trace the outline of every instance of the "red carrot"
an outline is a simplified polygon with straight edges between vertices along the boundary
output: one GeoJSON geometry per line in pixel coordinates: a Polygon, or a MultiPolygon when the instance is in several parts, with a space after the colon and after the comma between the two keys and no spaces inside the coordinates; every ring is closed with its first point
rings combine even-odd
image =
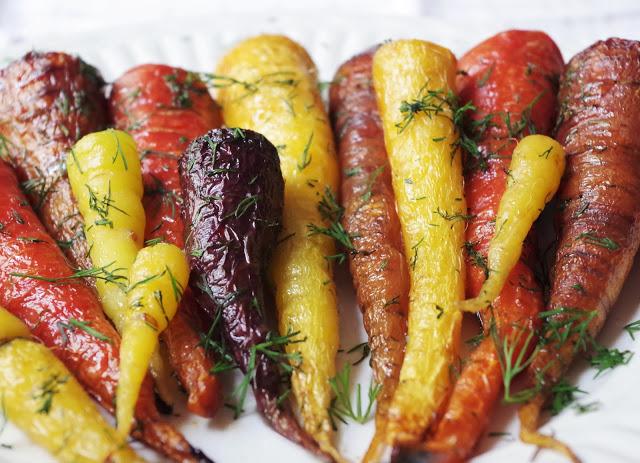
{"type": "MultiPolygon", "coordinates": [[[[471,122],[465,129],[469,138],[477,143],[477,149],[470,143],[466,145],[465,190],[469,216],[465,245],[467,256],[467,297],[477,296],[489,270],[486,256],[490,240],[493,236],[498,205],[505,190],[511,155],[519,139],[530,133],[550,133],[554,117],[557,79],[563,68],[562,57],[555,43],[544,33],[528,31],[507,31],[485,41],[467,53],[459,62],[461,76],[458,82],[460,105],[471,103],[476,109],[472,113],[471,122]]],[[[498,399],[506,380],[501,363],[517,358],[521,350],[533,347],[533,329],[539,325],[538,313],[543,309],[542,291],[534,275],[533,266],[537,258],[530,238],[523,249],[523,257],[513,270],[498,299],[494,302],[492,314],[486,311],[481,315],[486,337],[471,355],[456,382],[447,407],[432,436],[427,440],[427,448],[443,462],[467,458],[489,422],[491,410],[498,399]],[[505,353],[505,347],[513,348],[513,352],[505,353]]],[[[506,394],[507,401],[515,399],[506,394]]]]}
{"type": "MultiPolygon", "coordinates": [[[[145,187],[144,203],[146,214],[146,227],[145,240],[159,239],[184,248],[183,230],[184,226],[180,213],[180,207],[182,203],[178,170],[178,158],[192,139],[222,124],[219,107],[209,95],[207,88],[194,73],[168,66],[147,64],[133,68],[114,82],[109,102],[112,120],[116,128],[128,131],[135,140],[142,157],[142,170],[145,187]]],[[[221,404],[221,387],[216,377],[210,373],[213,363],[200,344],[200,339],[193,327],[200,331],[197,305],[190,291],[186,291],[176,316],[162,338],[167,344],[172,365],[188,394],[188,410],[203,416],[212,416],[221,404]]]]}
{"type": "MultiPolygon", "coordinates": [[[[109,411],[113,411],[113,402],[119,374],[119,362],[118,358],[120,339],[116,331],[104,316],[101,305],[91,288],[82,280],[86,277],[113,278],[108,268],[74,271],[55,242],[46,232],[20,189],[15,175],[4,161],[0,161],[0,303],[27,325],[33,334],[55,353],[74,374],[89,393],[109,411]]],[[[136,416],[140,425],[135,435],[157,450],[178,462],[210,461],[196,450],[170,425],[161,421],[155,406],[151,381],[148,377],[142,387],[136,410],[136,416]]]]}

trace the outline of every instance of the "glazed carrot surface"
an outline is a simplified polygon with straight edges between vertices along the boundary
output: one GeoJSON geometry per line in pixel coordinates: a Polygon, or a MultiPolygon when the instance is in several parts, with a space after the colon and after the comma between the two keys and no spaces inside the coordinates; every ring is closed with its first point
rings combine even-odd
{"type": "MultiPolygon", "coordinates": [[[[563,60],[555,43],[544,32],[508,31],[490,38],[465,54],[457,64],[461,72],[457,82],[460,104],[471,103],[477,109],[471,112],[471,127],[466,128],[477,141],[478,151],[465,153],[465,194],[468,206],[465,243],[467,276],[466,291],[468,297],[477,296],[490,270],[486,258],[490,241],[494,234],[498,206],[507,184],[511,155],[519,138],[529,133],[549,133],[554,122],[558,76],[563,68],[563,60]]],[[[513,354],[516,358],[527,335],[522,333],[522,329],[529,333],[539,325],[538,313],[543,310],[543,296],[541,287],[535,277],[534,268],[537,259],[533,237],[524,242],[523,255],[512,271],[500,295],[493,303],[493,318],[488,311],[483,312],[482,319],[487,336],[469,358],[456,382],[451,396],[443,414],[427,444],[428,450],[453,458],[467,458],[489,423],[493,406],[499,399],[503,384],[500,353],[496,350],[496,336],[490,336],[491,323],[495,320],[498,341],[520,337],[513,354]]]]}
{"type": "MultiPolygon", "coordinates": [[[[79,272],[70,267],[64,255],[39,221],[19,187],[15,175],[6,163],[0,160],[0,221],[2,228],[0,235],[0,303],[28,326],[34,336],[54,352],[93,397],[108,410],[112,411],[119,374],[118,354],[121,338],[104,316],[101,305],[92,289],[83,280],[82,275],[106,279],[114,277],[107,269],[94,269],[79,272]]],[[[177,461],[199,461],[196,452],[172,426],[159,420],[150,379],[148,376],[142,386],[136,410],[136,419],[143,425],[137,435],[151,446],[177,461]]]]}
{"type": "MultiPolygon", "coordinates": [[[[130,133],[135,141],[139,151],[145,192],[143,202],[146,214],[145,240],[161,240],[182,248],[184,244],[184,227],[180,212],[182,201],[178,168],[178,159],[191,140],[222,124],[220,108],[209,95],[207,88],[196,74],[172,66],[149,64],[132,68],[115,81],[109,100],[110,117],[115,127],[130,133]]],[[[188,394],[188,409],[194,413],[204,416],[213,416],[222,403],[221,387],[216,376],[209,373],[214,363],[200,344],[198,332],[204,330],[200,322],[199,309],[191,292],[187,287],[179,309],[162,338],[167,345],[170,362],[188,394]]]]}
{"type": "Polygon", "coordinates": [[[404,354],[409,286],[408,270],[404,254],[400,227],[391,180],[391,171],[384,143],[384,136],[372,78],[372,62],[376,47],[352,58],[341,66],[334,77],[330,92],[330,114],[336,138],[341,171],[341,202],[345,209],[343,218],[344,228],[351,238],[353,249],[349,251],[349,263],[371,350],[371,364],[376,382],[383,387],[377,398],[376,419],[378,428],[385,426],[387,408],[397,383],[404,354]]]}
{"type": "Polygon", "coordinates": [[[552,391],[579,353],[601,352],[620,355],[619,364],[625,364],[625,353],[599,345],[596,338],[621,290],[640,245],[640,178],[637,171],[640,166],[640,93],[637,88],[640,77],[640,41],[609,39],[597,42],[570,59],[562,78],[559,94],[560,109],[557,122],[556,137],[567,153],[567,170],[560,189],[557,216],[558,235],[557,252],[552,263],[550,296],[546,314],[545,342],[537,352],[527,371],[528,385],[537,393],[520,411],[521,439],[532,444],[555,449],[573,460],[579,461],[573,451],[553,437],[537,434],[541,411],[552,391]]]}

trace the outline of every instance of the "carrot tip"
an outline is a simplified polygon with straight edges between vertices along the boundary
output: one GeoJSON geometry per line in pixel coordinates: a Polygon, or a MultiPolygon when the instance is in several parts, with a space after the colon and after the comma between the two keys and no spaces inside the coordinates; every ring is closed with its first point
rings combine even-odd
{"type": "Polygon", "coordinates": [[[581,461],[568,445],[551,436],[540,433],[537,428],[537,423],[540,410],[540,400],[535,400],[534,402],[526,405],[518,411],[521,425],[520,436],[521,441],[528,444],[534,445],[540,448],[552,450],[563,455],[570,461],[574,463],[581,463],[581,461]]]}
{"type": "Polygon", "coordinates": [[[382,461],[389,461],[389,458],[384,458],[392,452],[392,447],[387,444],[385,440],[385,433],[382,429],[378,429],[375,434],[371,442],[363,459],[363,463],[374,463],[382,461]]]}

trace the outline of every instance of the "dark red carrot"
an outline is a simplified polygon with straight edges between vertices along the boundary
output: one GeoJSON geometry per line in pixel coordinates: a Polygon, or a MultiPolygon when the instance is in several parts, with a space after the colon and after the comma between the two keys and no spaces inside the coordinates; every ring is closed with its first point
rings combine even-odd
{"type": "Polygon", "coordinates": [[[241,412],[249,386],[253,389],[259,411],[275,430],[292,441],[320,455],[319,447],[298,423],[286,400],[292,368],[288,362],[305,361],[283,351],[287,344],[306,341],[293,332],[280,337],[267,326],[276,309],[265,298],[264,272],[280,231],[284,198],[284,185],[277,150],[265,137],[253,131],[237,129],[218,129],[196,138],[186,150],[180,161],[180,173],[184,202],[182,211],[187,231],[186,246],[192,271],[192,278],[198,289],[199,299],[207,312],[213,329],[218,322],[231,360],[245,375],[234,395],[236,413],[241,412]]]}
{"type": "Polygon", "coordinates": [[[609,39],[594,44],[571,59],[562,78],[559,96],[560,113],[558,118],[556,136],[566,151],[567,166],[559,194],[560,204],[557,219],[559,241],[552,269],[550,299],[547,312],[545,341],[527,371],[530,387],[540,392],[520,410],[522,440],[541,446],[554,448],[574,459],[578,459],[567,447],[554,439],[537,433],[540,412],[552,388],[561,378],[577,354],[591,348],[602,349],[594,340],[601,329],[610,310],[617,298],[640,245],[640,104],[640,41],[609,39]]]}
{"type": "Polygon", "coordinates": [[[369,341],[372,356],[371,362],[376,382],[383,386],[377,398],[377,428],[384,429],[387,405],[392,396],[397,383],[404,354],[406,332],[409,277],[403,250],[400,226],[395,206],[395,199],[391,183],[391,172],[384,143],[384,136],[372,81],[372,61],[375,48],[352,58],[341,66],[334,77],[330,91],[330,113],[336,138],[342,175],[341,191],[344,210],[343,222],[345,230],[351,237],[355,251],[349,255],[350,268],[369,341]]]}
{"type": "MultiPolygon", "coordinates": [[[[219,107],[210,96],[206,87],[194,73],[168,66],[147,64],[136,67],[128,71],[114,82],[109,101],[112,122],[116,128],[128,131],[135,140],[142,159],[142,171],[145,188],[144,204],[146,213],[146,240],[159,239],[184,248],[183,231],[184,227],[180,212],[180,206],[182,202],[178,169],[178,158],[193,138],[221,125],[222,121],[219,107]]],[[[221,404],[221,388],[216,376],[210,373],[213,363],[201,345],[198,306],[189,290],[184,296],[177,314],[163,338],[168,347],[171,363],[188,395],[188,410],[203,416],[212,416],[221,404]]]]}

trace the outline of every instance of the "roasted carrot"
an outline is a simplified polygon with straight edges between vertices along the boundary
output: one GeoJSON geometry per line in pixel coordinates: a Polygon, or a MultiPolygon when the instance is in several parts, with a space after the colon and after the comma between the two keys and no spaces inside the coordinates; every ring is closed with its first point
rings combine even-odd
{"type": "Polygon", "coordinates": [[[330,203],[338,188],[338,171],[332,132],[317,86],[317,69],[303,47],[284,36],[262,35],[242,41],[222,59],[217,68],[217,75],[226,80],[218,92],[226,125],[258,131],[277,147],[285,186],[285,200],[281,238],[274,252],[270,272],[274,287],[280,335],[298,331],[305,342],[285,346],[289,354],[299,353],[303,360],[292,373],[292,388],[305,428],[318,442],[321,448],[336,459],[340,458],[332,442],[333,432],[328,411],[333,396],[329,380],[335,376],[335,359],[338,349],[338,315],[332,264],[335,248],[329,227],[335,226],[334,205],[330,203]]]}
{"type": "Polygon", "coordinates": [[[391,171],[384,144],[384,136],[372,80],[372,61],[375,48],[352,58],[341,66],[334,77],[330,90],[330,114],[336,138],[342,178],[341,195],[344,210],[343,225],[354,246],[348,253],[351,273],[368,335],[374,379],[382,388],[377,398],[376,426],[384,429],[387,408],[396,386],[404,353],[408,296],[408,270],[404,255],[401,233],[391,181],[391,171]]]}
{"type": "MultiPolygon", "coordinates": [[[[145,193],[143,199],[146,215],[145,239],[154,241],[161,240],[182,248],[184,244],[183,234],[184,226],[179,211],[182,202],[178,170],[178,157],[192,139],[222,124],[220,109],[196,74],[169,66],[148,64],[132,68],[115,81],[109,98],[110,116],[115,127],[131,134],[140,152],[145,193]]],[[[213,416],[221,404],[221,388],[216,376],[209,373],[215,365],[207,355],[197,332],[204,330],[200,325],[199,309],[190,291],[186,288],[179,310],[162,337],[167,346],[171,364],[188,394],[187,406],[191,412],[204,416],[213,416]]]]}
{"type": "Polygon", "coordinates": [[[187,229],[186,248],[202,304],[207,310],[212,333],[218,323],[228,350],[226,354],[245,376],[233,395],[236,416],[242,412],[249,386],[253,389],[259,411],[275,430],[292,441],[317,453],[317,445],[298,423],[286,399],[289,382],[288,376],[304,361],[299,353],[285,354],[285,347],[290,349],[306,342],[299,333],[290,332],[281,336],[269,329],[267,321],[275,317],[275,308],[264,296],[264,277],[267,264],[280,232],[284,197],[284,184],[275,147],[263,136],[253,131],[238,129],[217,129],[195,139],[181,158],[180,171],[184,202],[183,212],[187,229]]]}
{"type": "Polygon", "coordinates": [[[30,333],[25,324],[12,314],[2,307],[0,307],[0,340],[7,340],[19,337],[29,337],[30,333]]]}
{"type": "Polygon", "coordinates": [[[72,461],[80,463],[103,463],[107,461],[115,463],[144,462],[122,439],[118,438],[113,430],[100,414],[93,402],[67,368],[45,347],[36,341],[29,338],[29,330],[21,321],[0,306],[0,404],[4,417],[19,426],[31,439],[51,452],[61,462],[72,461]]]}
{"type": "MultiPolygon", "coordinates": [[[[468,206],[466,237],[466,295],[471,298],[478,294],[489,270],[486,260],[488,246],[495,229],[494,222],[500,200],[506,188],[510,157],[518,139],[534,129],[538,133],[550,133],[555,112],[555,84],[563,67],[562,57],[555,43],[544,33],[525,31],[506,31],[486,40],[464,55],[458,63],[460,74],[458,82],[460,108],[470,103],[476,109],[467,113],[470,119],[462,130],[479,148],[465,153],[465,194],[468,206]]],[[[537,260],[532,235],[525,241],[522,257],[513,270],[498,299],[493,302],[493,311],[481,313],[486,336],[464,365],[441,419],[435,426],[433,435],[427,439],[427,447],[435,460],[438,455],[442,461],[454,461],[467,458],[488,424],[493,406],[503,387],[501,360],[490,331],[495,316],[495,327],[500,339],[509,339],[518,334],[511,328],[518,326],[532,330],[539,325],[538,313],[543,309],[542,291],[533,270],[537,260]]],[[[521,354],[519,344],[513,356],[521,354]]]]}
{"type": "Polygon", "coordinates": [[[461,310],[474,312],[491,305],[500,294],[512,270],[520,259],[525,240],[531,228],[547,204],[555,196],[565,167],[565,154],[563,148],[552,138],[542,135],[528,135],[519,141],[512,154],[508,170],[508,176],[506,188],[500,201],[495,221],[495,230],[487,254],[488,276],[482,286],[478,295],[456,304],[461,310]]]}
{"type": "Polygon", "coordinates": [[[384,130],[385,144],[388,154],[410,279],[407,346],[398,384],[388,411],[388,423],[385,429],[378,429],[366,457],[368,461],[379,461],[384,447],[395,445],[413,445],[419,443],[446,396],[450,385],[449,368],[457,356],[461,314],[452,304],[464,297],[464,262],[462,252],[464,228],[462,221],[449,221],[446,214],[466,215],[458,135],[452,120],[456,61],[450,50],[431,43],[417,40],[400,40],[380,46],[373,59],[373,79],[384,130]]]}
{"type": "MultiPolygon", "coordinates": [[[[103,129],[107,121],[106,103],[103,93],[104,82],[98,71],[77,57],[55,52],[43,53],[31,52],[0,71],[0,112],[3,116],[0,121],[0,155],[10,161],[46,229],[63,249],[75,268],[91,268],[87,244],[83,232],[83,222],[72,194],[64,167],[67,154],[74,143],[84,135],[103,129]]],[[[189,394],[204,398],[205,403],[217,403],[217,389],[204,388],[212,382],[208,374],[209,363],[202,350],[197,348],[198,336],[180,314],[166,332],[165,338],[173,340],[168,343],[170,358],[194,361],[187,364],[175,361],[179,375],[188,391],[200,391],[189,394]]],[[[166,400],[164,381],[159,381],[159,391],[166,400]]],[[[154,371],[163,371],[167,368],[154,368],[154,371]]],[[[207,410],[216,407],[204,406],[207,410]]]]}
{"type": "Polygon", "coordinates": [[[103,94],[104,80],[96,69],[79,58],[64,53],[52,52],[45,53],[31,52],[0,70],[0,155],[11,163],[30,201],[50,235],[56,240],[76,267],[87,268],[91,266],[86,242],[82,237],[83,222],[79,215],[68,183],[64,164],[68,151],[75,142],[84,135],[106,127],[106,102],[103,94]]]}
{"type": "Polygon", "coordinates": [[[562,78],[559,96],[560,107],[556,135],[559,142],[563,144],[567,154],[567,168],[560,192],[560,205],[557,217],[559,241],[552,269],[550,298],[545,322],[544,339],[527,371],[530,386],[537,394],[520,410],[521,438],[526,442],[558,450],[577,462],[577,457],[568,447],[551,437],[537,433],[540,411],[553,386],[559,381],[577,353],[590,349],[594,345],[600,350],[604,349],[593,340],[600,331],[630,269],[640,243],[640,178],[637,174],[640,162],[640,41],[609,39],[594,44],[571,59],[562,78]]]}
{"type": "Polygon", "coordinates": [[[127,287],[129,283],[129,272],[138,252],[143,247],[145,216],[141,200],[143,191],[139,159],[133,139],[125,132],[108,129],[83,136],[72,148],[66,162],[69,181],[80,212],[84,220],[84,233],[88,243],[93,267],[104,268],[112,274],[110,279],[96,279],[96,288],[106,314],[119,332],[123,331],[127,318],[127,287]]]}
{"type": "MultiPolygon", "coordinates": [[[[92,289],[82,279],[88,277],[103,279],[113,278],[108,269],[94,268],[74,271],[61,251],[39,221],[19,187],[16,177],[7,164],[0,160],[0,223],[2,227],[0,235],[0,303],[28,326],[34,336],[53,351],[94,398],[108,410],[112,412],[119,372],[118,353],[121,340],[114,328],[105,318],[101,306],[92,289]]],[[[176,461],[183,462],[210,461],[197,450],[192,448],[172,426],[159,420],[158,412],[155,406],[151,381],[147,378],[143,385],[136,409],[136,417],[141,426],[134,434],[154,448],[176,461]]]]}
{"type": "Polygon", "coordinates": [[[116,415],[119,435],[128,435],[134,419],[134,411],[141,385],[158,346],[158,337],[166,328],[175,315],[189,279],[189,267],[185,256],[181,249],[169,243],[159,243],[145,247],[139,251],[129,271],[129,286],[127,290],[128,313],[123,328],[120,355],[121,373],[117,391],[117,411],[116,415]]]}

